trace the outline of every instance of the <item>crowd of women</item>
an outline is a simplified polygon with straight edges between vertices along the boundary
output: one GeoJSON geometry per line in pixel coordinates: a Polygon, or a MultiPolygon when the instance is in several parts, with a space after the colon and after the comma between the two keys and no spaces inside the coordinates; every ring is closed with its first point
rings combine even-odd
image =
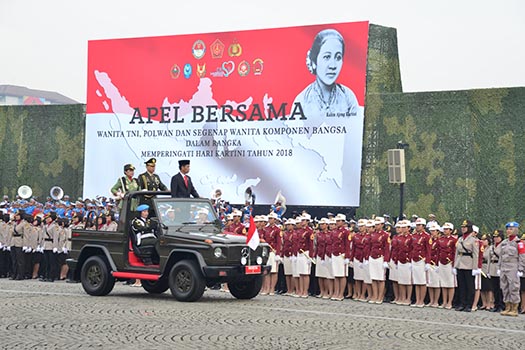
{"type": "MultiPolygon", "coordinates": [[[[280,220],[274,212],[267,216],[254,216],[260,237],[273,248],[268,263],[272,267],[271,274],[265,278],[261,295],[283,294],[303,298],[310,296],[341,302],[345,298],[368,303],[380,304],[387,300],[395,304],[416,307],[433,307],[466,312],[485,310],[513,316],[525,312],[525,243],[518,238],[519,225],[515,222],[506,223],[506,230],[497,230],[490,234],[480,234],[479,229],[469,220],[463,221],[458,232],[452,223],[445,223],[441,226],[434,220],[428,224],[423,217],[413,221],[399,220],[392,229],[386,230],[383,216],[370,220],[347,221],[343,214],[321,219],[314,224],[308,214],[304,213],[294,219],[280,220]]],[[[234,211],[227,219],[225,232],[242,234],[241,211],[234,211]]]]}

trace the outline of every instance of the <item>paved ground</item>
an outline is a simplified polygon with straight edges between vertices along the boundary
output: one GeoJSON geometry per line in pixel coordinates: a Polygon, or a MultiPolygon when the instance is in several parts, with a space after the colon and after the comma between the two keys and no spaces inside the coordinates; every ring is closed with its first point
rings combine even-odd
{"type": "Polygon", "coordinates": [[[467,313],[428,308],[418,309],[387,304],[372,305],[346,300],[342,302],[327,301],[313,298],[303,299],[280,296],[261,296],[249,301],[237,301],[228,294],[216,291],[207,291],[201,301],[194,303],[181,303],[174,300],[169,292],[156,296],[149,295],[141,289],[118,284],[110,295],[103,297],[91,297],[84,293],[80,284],[46,283],[31,281],[12,281],[0,279],[0,348],[5,349],[65,349],[88,348],[119,349],[273,349],[523,349],[525,345],[525,316],[512,318],[482,311],[467,313]]]}

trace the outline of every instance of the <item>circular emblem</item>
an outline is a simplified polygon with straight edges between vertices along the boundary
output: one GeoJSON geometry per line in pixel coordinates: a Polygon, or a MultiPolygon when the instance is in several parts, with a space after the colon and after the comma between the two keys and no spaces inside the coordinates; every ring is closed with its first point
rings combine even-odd
{"type": "Polygon", "coordinates": [[[230,57],[237,57],[241,56],[242,52],[242,48],[240,44],[236,41],[235,41],[229,46],[228,51],[228,53],[230,57]]]}
{"type": "Polygon", "coordinates": [[[243,61],[239,64],[238,68],[238,72],[240,76],[244,76],[243,77],[248,75],[250,71],[250,67],[248,62],[247,61],[243,61]]]}
{"type": "Polygon", "coordinates": [[[249,248],[245,247],[243,249],[242,247],[241,253],[241,257],[246,258],[248,257],[249,253],[248,249],[249,248]]]}
{"type": "Polygon", "coordinates": [[[192,52],[193,56],[197,59],[200,59],[205,55],[206,49],[205,43],[201,40],[196,40],[198,41],[195,41],[192,47],[192,52]]]}
{"type": "Polygon", "coordinates": [[[187,79],[189,79],[192,73],[192,66],[188,63],[187,62],[184,66],[183,71],[184,77],[187,79]]]}
{"type": "Polygon", "coordinates": [[[180,67],[176,64],[174,64],[171,69],[170,72],[170,74],[173,79],[177,79],[180,75],[180,67]]]}
{"type": "Polygon", "coordinates": [[[252,64],[253,68],[253,74],[256,75],[261,75],[263,70],[263,60],[259,58],[258,58],[254,60],[252,64]]]}

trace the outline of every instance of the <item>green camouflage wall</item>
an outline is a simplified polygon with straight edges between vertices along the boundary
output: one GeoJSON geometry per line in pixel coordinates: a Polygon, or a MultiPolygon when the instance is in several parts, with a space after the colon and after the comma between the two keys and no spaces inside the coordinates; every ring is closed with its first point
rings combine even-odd
{"type": "Polygon", "coordinates": [[[51,187],[58,185],[63,188],[66,193],[75,198],[82,195],[84,147],[84,105],[48,105],[44,106],[0,106],[0,184],[1,194],[8,194],[12,199],[20,185],[29,185],[33,190],[33,194],[43,201],[48,194],[51,187]]]}
{"type": "Polygon", "coordinates": [[[409,148],[405,151],[407,179],[405,187],[405,213],[426,216],[430,213],[435,213],[440,221],[449,220],[456,224],[468,217],[485,230],[492,230],[510,220],[524,221],[525,203],[523,199],[525,183],[525,125],[523,114],[525,109],[525,88],[496,89],[418,93],[371,94],[367,97],[361,201],[360,214],[364,215],[388,213],[399,214],[399,185],[388,184],[386,150],[395,147],[399,140],[409,144],[409,148]]]}

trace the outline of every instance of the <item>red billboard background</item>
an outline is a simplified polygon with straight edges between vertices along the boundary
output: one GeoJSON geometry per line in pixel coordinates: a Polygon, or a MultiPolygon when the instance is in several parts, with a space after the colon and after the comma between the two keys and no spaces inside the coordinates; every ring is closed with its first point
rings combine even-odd
{"type": "Polygon", "coordinates": [[[250,96],[261,97],[260,101],[252,101],[262,104],[262,98],[267,92],[277,105],[286,101],[289,108],[298,92],[312,82],[315,78],[306,68],[306,53],[311,46],[315,36],[319,31],[328,27],[335,29],[343,35],[345,42],[344,62],[338,82],[348,86],[355,94],[360,105],[364,106],[367,48],[368,22],[346,23],[257,30],[126,39],[100,40],[89,42],[87,113],[91,114],[107,112],[102,105],[104,97],[97,95],[96,91],[100,87],[94,75],[95,70],[108,73],[114,85],[118,87],[120,94],[128,100],[131,107],[160,106],[165,96],[172,103],[182,100],[188,101],[197,89],[200,79],[197,75],[197,64],[201,65],[206,64],[206,76],[213,81],[212,87],[215,100],[219,106],[229,100],[243,101],[250,96]],[[235,69],[230,76],[215,78],[209,74],[230,60],[235,64],[235,69]],[[218,38],[224,45],[224,51],[221,58],[212,58],[211,46],[218,38]],[[192,48],[197,40],[202,40],[206,47],[204,56],[198,59],[193,56],[192,48]],[[238,43],[243,53],[236,57],[229,56],[228,49],[233,43],[238,43]],[[246,61],[250,66],[250,72],[245,76],[240,76],[237,70],[241,61],[246,61]],[[255,75],[253,62],[257,59],[263,60],[263,69],[260,75],[255,75]],[[183,68],[186,63],[192,64],[192,73],[188,80],[184,77],[183,68]],[[180,69],[180,75],[177,79],[172,78],[171,69],[176,64],[180,69]]]}

